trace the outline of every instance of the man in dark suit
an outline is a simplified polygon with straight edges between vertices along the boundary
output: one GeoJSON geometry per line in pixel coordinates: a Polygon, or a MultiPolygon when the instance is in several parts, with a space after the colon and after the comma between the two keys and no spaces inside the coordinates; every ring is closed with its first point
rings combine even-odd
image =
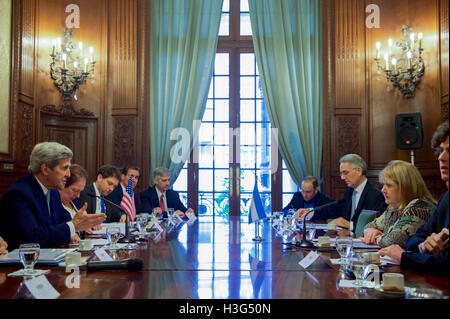
{"type": "Polygon", "coordinates": [[[99,168],[95,182],[85,186],[85,189],[80,194],[79,203],[82,205],[88,203],[87,213],[92,214],[101,212],[105,213],[107,217],[106,220],[107,223],[114,222],[126,222],[126,217],[125,213],[115,207],[110,203],[102,198],[107,196],[118,186],[120,177],[120,172],[117,167],[110,165],[105,165],[99,168]]]}
{"type": "MultiPolygon", "coordinates": [[[[119,184],[106,198],[110,200],[116,204],[120,206],[122,199],[130,178],[131,177],[132,182],[133,186],[133,190],[135,189],[139,180],[140,174],[140,168],[133,166],[127,166],[122,169],[121,176],[121,180],[119,184]]],[[[136,210],[139,213],[138,204],[135,200],[136,210]]],[[[114,207],[116,211],[118,209],[114,207]]]]}
{"type": "MultiPolygon", "coordinates": [[[[402,269],[411,269],[417,271],[435,274],[448,277],[449,273],[449,246],[448,242],[449,234],[449,193],[447,191],[441,198],[435,211],[426,223],[417,230],[416,234],[409,238],[406,245],[406,251],[402,249],[399,245],[394,245],[381,249],[379,252],[381,256],[388,256],[398,263],[402,269]]],[[[439,126],[433,137],[432,142],[433,147],[439,155],[438,160],[440,165],[441,179],[446,182],[447,190],[449,187],[449,123],[447,121],[439,126]]]]}
{"type": "Polygon", "coordinates": [[[58,190],[64,188],[66,180],[70,175],[70,162],[73,155],[72,151],[65,146],[54,142],[45,142],[36,145],[30,156],[30,163],[28,169],[31,173],[21,178],[8,188],[0,203],[0,234],[8,243],[10,251],[17,248],[23,243],[39,243],[41,247],[46,248],[69,244],[71,240],[75,242],[79,239],[75,232],[86,230],[102,223],[106,216],[102,214],[90,215],[85,214],[86,205],[81,208],[72,219],[69,213],[63,208],[58,190]]]}
{"type": "Polygon", "coordinates": [[[168,211],[166,210],[172,207],[178,215],[183,216],[187,213],[193,213],[192,208],[186,208],[181,201],[177,192],[169,189],[170,183],[170,171],[165,168],[158,168],[153,172],[155,185],[140,193],[140,198],[141,202],[139,207],[139,212],[151,213],[154,211],[157,215],[168,211]]]}
{"type": "MultiPolygon", "coordinates": [[[[311,220],[320,220],[335,219],[331,222],[345,228],[356,228],[358,217],[363,209],[372,210],[382,212],[387,208],[383,194],[376,187],[369,182],[366,176],[367,166],[363,159],[358,154],[347,154],[340,159],[340,171],[341,179],[346,182],[347,187],[341,199],[337,201],[324,206],[314,211],[311,220]]],[[[304,217],[309,210],[305,209],[300,209],[300,216],[304,217]]]]}
{"type": "Polygon", "coordinates": [[[320,192],[317,179],[313,176],[307,176],[302,179],[301,184],[301,192],[294,193],[293,197],[290,202],[282,211],[287,211],[291,209],[298,210],[302,208],[315,208],[324,205],[333,201],[334,200],[325,195],[320,192]]]}

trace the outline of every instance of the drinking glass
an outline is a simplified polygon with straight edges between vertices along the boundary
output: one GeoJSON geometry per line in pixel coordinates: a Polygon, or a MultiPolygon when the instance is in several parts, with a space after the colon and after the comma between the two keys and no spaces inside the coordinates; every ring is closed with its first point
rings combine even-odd
{"type": "Polygon", "coordinates": [[[136,217],[135,221],[136,229],[138,230],[139,234],[141,234],[143,230],[143,218],[139,215],[137,216],[136,217]]]}
{"type": "Polygon", "coordinates": [[[19,254],[22,265],[23,263],[24,269],[24,273],[27,275],[31,275],[36,273],[37,272],[33,269],[35,264],[38,259],[40,251],[40,245],[36,243],[26,243],[28,244],[24,244],[20,245],[19,250],[19,254]]]}
{"type": "Polygon", "coordinates": [[[353,247],[353,241],[351,237],[337,237],[336,240],[336,249],[339,254],[341,258],[341,264],[343,263],[344,264],[348,263],[349,258],[351,258],[353,247]]]}
{"type": "Polygon", "coordinates": [[[307,240],[312,242],[313,241],[315,237],[316,229],[314,228],[311,228],[307,229],[307,240]]]}
{"type": "Polygon", "coordinates": [[[111,227],[109,227],[107,231],[107,237],[110,244],[110,249],[116,249],[118,240],[121,238],[120,229],[119,227],[113,226],[111,227]]]}
{"type": "Polygon", "coordinates": [[[169,218],[173,215],[174,211],[174,209],[173,208],[169,208],[167,209],[168,217],[169,218]]]}
{"type": "Polygon", "coordinates": [[[363,261],[358,259],[352,261],[351,267],[352,269],[356,279],[355,284],[356,286],[360,287],[364,286],[364,280],[365,270],[368,265],[363,261]]]}

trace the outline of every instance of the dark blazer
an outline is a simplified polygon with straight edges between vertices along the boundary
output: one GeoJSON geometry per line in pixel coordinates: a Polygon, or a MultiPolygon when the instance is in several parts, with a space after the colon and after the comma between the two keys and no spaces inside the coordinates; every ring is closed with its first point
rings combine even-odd
{"type": "Polygon", "coordinates": [[[448,276],[449,272],[449,248],[437,254],[425,253],[420,253],[419,249],[419,245],[423,242],[433,233],[439,233],[444,228],[449,228],[449,195],[448,190],[441,198],[435,211],[425,224],[418,229],[415,235],[409,238],[406,245],[407,252],[402,253],[400,267],[417,271],[448,276]]]}
{"type": "MultiPolygon", "coordinates": [[[[342,217],[350,221],[352,201],[352,196],[354,189],[350,187],[347,187],[341,199],[337,201],[324,206],[316,210],[311,220],[324,220],[342,217]]],[[[358,218],[362,210],[363,209],[379,211],[380,213],[384,212],[388,205],[385,203],[385,199],[382,193],[373,185],[368,180],[367,183],[363,190],[356,208],[355,213],[352,219],[354,228],[356,228],[358,218]]]]}
{"type": "MultiPolygon", "coordinates": [[[[283,210],[285,211],[290,209],[294,209],[298,210],[300,208],[304,208],[304,206],[305,202],[301,192],[295,192],[290,202],[283,210]]],[[[334,200],[325,195],[320,192],[319,192],[315,195],[314,202],[314,207],[317,207],[333,202],[334,200]]]]}
{"type": "MultiPolygon", "coordinates": [[[[96,207],[96,194],[93,183],[85,186],[85,188],[80,194],[79,202],[82,207],[86,201],[88,205],[86,211],[87,213],[91,214],[95,213],[96,207]]],[[[105,222],[109,223],[112,222],[119,222],[122,214],[125,214],[105,200],[104,203],[105,203],[106,217],[107,217],[105,222]]]]}
{"type": "Polygon", "coordinates": [[[123,192],[122,187],[120,182],[119,185],[107,196],[105,197],[108,199],[115,203],[115,204],[120,205],[123,196],[123,192]]]}
{"type": "MultiPolygon", "coordinates": [[[[153,186],[140,193],[140,203],[139,208],[139,213],[152,213],[153,208],[160,207],[160,201],[157,194],[155,186],[153,186]]],[[[178,192],[170,189],[166,191],[167,208],[174,208],[174,210],[179,210],[184,213],[187,209],[180,200],[178,192]]]]}
{"type": "Polygon", "coordinates": [[[62,205],[58,190],[50,190],[51,197],[50,201],[51,217],[49,213],[46,198],[40,185],[32,174],[28,174],[20,179],[10,186],[3,196],[0,202],[0,235],[8,242],[8,250],[13,250],[19,247],[23,243],[39,243],[42,248],[50,248],[68,244],[70,241],[70,229],[66,222],[71,220],[70,214],[66,211],[62,205]]]}

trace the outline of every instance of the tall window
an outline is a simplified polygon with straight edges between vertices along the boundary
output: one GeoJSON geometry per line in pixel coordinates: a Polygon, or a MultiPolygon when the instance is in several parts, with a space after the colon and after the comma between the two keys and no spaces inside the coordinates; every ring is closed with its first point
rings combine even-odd
{"type": "MultiPolygon", "coordinates": [[[[272,128],[265,103],[261,85],[260,77],[253,46],[248,0],[224,0],[215,65],[205,110],[201,123],[197,146],[191,156],[191,163],[185,165],[173,188],[179,192],[186,205],[190,204],[204,218],[230,215],[241,216],[241,220],[246,220],[256,179],[266,212],[271,212],[274,198],[278,198],[278,207],[282,204],[281,183],[273,185],[271,171],[271,148],[275,147],[272,142],[271,133],[272,128]],[[198,158],[198,163],[193,162],[193,158],[198,158]]],[[[279,181],[287,175],[281,170],[275,173],[279,181]]],[[[293,189],[288,188],[287,197],[293,189]]]]}

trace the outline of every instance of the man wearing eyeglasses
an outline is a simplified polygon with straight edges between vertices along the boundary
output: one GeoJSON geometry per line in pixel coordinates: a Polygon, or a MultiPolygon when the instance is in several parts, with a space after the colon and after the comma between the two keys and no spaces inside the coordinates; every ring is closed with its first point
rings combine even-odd
{"type": "MultiPolygon", "coordinates": [[[[340,171],[341,179],[346,183],[347,187],[341,199],[337,201],[321,207],[316,208],[311,219],[314,220],[321,220],[334,219],[330,222],[346,229],[356,228],[358,217],[363,209],[384,212],[387,206],[383,195],[380,190],[370,183],[366,176],[367,166],[364,160],[358,154],[347,154],[340,159],[340,171]]],[[[310,209],[300,209],[296,216],[304,217],[310,209]]]]}

